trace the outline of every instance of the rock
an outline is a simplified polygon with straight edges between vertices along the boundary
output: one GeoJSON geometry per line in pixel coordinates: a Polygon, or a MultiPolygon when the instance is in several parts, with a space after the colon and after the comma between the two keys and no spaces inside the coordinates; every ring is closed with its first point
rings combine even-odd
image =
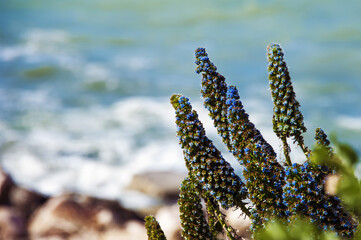
{"type": "Polygon", "coordinates": [[[325,179],[325,185],[324,183],[325,188],[325,192],[331,196],[335,196],[337,193],[338,187],[341,177],[337,174],[329,174],[325,179]]]}
{"type": "Polygon", "coordinates": [[[64,195],[64,196],[55,197],[50,199],[41,207],[36,211],[30,220],[28,228],[29,234],[33,237],[39,237],[55,235],[69,236],[78,232],[84,228],[90,225],[90,214],[77,202],[68,196],[64,195]]]}
{"type": "Polygon", "coordinates": [[[136,213],[121,206],[118,201],[101,199],[82,195],[78,195],[78,200],[84,207],[90,211],[92,216],[92,220],[98,224],[103,225],[105,222],[107,226],[114,225],[121,226],[130,220],[134,220],[143,221],[143,218],[136,213]]]}
{"type": "Polygon", "coordinates": [[[66,240],[100,240],[102,239],[101,236],[99,232],[93,229],[88,229],[90,230],[85,230],[73,235],[69,236],[66,240]]]}
{"type": "Polygon", "coordinates": [[[9,193],[11,189],[15,184],[13,180],[9,174],[7,174],[0,166],[0,204],[3,205],[8,205],[10,204],[9,197],[9,193]]]}
{"type": "Polygon", "coordinates": [[[147,172],[136,174],[133,177],[130,183],[126,189],[135,190],[141,192],[150,196],[159,198],[175,202],[178,198],[178,196],[181,183],[186,176],[186,173],[181,173],[165,171],[155,171],[151,172],[147,172]]]}
{"type": "Polygon", "coordinates": [[[27,219],[28,219],[33,212],[40,206],[45,203],[48,199],[48,197],[35,191],[33,191],[17,186],[13,186],[9,193],[9,200],[11,205],[16,208],[22,213],[26,220],[27,219]]]}
{"type": "Polygon", "coordinates": [[[28,231],[32,238],[36,239],[44,237],[49,237],[53,236],[62,237],[66,239],[82,239],[80,236],[88,235],[85,239],[97,239],[97,235],[105,231],[109,228],[118,227],[122,227],[130,220],[141,222],[143,219],[133,212],[122,207],[118,202],[110,200],[104,200],[78,194],[68,194],[50,198],[46,203],[37,210],[31,218],[28,227],[28,231]]]}
{"type": "Polygon", "coordinates": [[[179,213],[179,205],[175,204],[170,206],[165,206],[159,209],[155,216],[168,240],[181,240],[181,227],[179,213]]]}
{"type": "Polygon", "coordinates": [[[249,229],[251,224],[251,220],[247,217],[243,213],[240,209],[229,209],[226,213],[227,219],[229,224],[237,231],[237,235],[243,239],[251,239],[251,233],[249,229]]]}
{"type": "Polygon", "coordinates": [[[0,209],[0,239],[13,240],[22,238],[26,236],[26,232],[25,221],[19,211],[12,207],[5,206],[1,206],[0,209]]]}
{"type": "Polygon", "coordinates": [[[146,230],[143,223],[141,223],[137,221],[130,221],[126,223],[124,227],[120,228],[111,228],[101,234],[101,240],[134,240],[147,239],[147,235],[146,230]]]}

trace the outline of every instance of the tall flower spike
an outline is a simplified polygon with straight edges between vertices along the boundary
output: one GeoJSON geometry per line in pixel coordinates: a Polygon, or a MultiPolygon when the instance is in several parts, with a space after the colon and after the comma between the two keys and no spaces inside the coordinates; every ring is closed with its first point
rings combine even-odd
{"type": "Polygon", "coordinates": [[[249,120],[248,115],[245,111],[239,97],[236,87],[230,86],[227,93],[227,114],[229,125],[230,139],[234,147],[233,154],[244,167],[243,175],[246,180],[246,186],[249,193],[250,199],[254,205],[253,214],[251,216],[254,228],[259,228],[266,220],[276,216],[280,218],[286,217],[285,212],[285,207],[282,202],[282,196],[283,192],[282,187],[284,184],[284,168],[276,161],[276,155],[272,147],[266,142],[261,134],[249,120]]]}
{"type": "Polygon", "coordinates": [[[146,216],[145,219],[145,227],[147,230],[148,240],[166,240],[166,238],[163,231],[154,216],[146,216]]]}
{"type": "Polygon", "coordinates": [[[232,146],[229,141],[228,122],[226,116],[226,108],[225,101],[226,99],[227,85],[223,76],[217,72],[216,66],[210,61],[208,56],[204,48],[197,48],[195,52],[196,61],[194,62],[197,64],[196,73],[202,73],[203,76],[202,81],[202,86],[201,93],[204,99],[204,105],[209,111],[209,115],[213,120],[216,128],[223,141],[231,152],[232,146]]]}
{"type": "MultiPolygon", "coordinates": [[[[227,111],[226,115],[228,123],[228,130],[230,133],[230,141],[234,149],[234,153],[242,154],[247,145],[251,144],[255,145],[257,142],[263,146],[263,150],[271,157],[276,158],[276,154],[273,149],[271,145],[264,139],[260,132],[255,126],[249,119],[249,116],[244,109],[237,90],[236,86],[230,86],[227,91],[225,104],[227,111]]],[[[236,157],[242,159],[242,156],[236,155],[236,157]]]]}
{"type": "Polygon", "coordinates": [[[183,180],[180,190],[179,198],[178,202],[181,222],[182,232],[182,237],[186,240],[200,239],[204,239],[208,240],[213,239],[210,229],[206,220],[202,209],[201,200],[194,184],[194,180],[190,179],[193,177],[188,177],[183,180]]]}
{"type": "Polygon", "coordinates": [[[306,131],[303,120],[303,116],[299,109],[300,104],[296,99],[288,69],[284,60],[284,55],[280,45],[273,43],[267,46],[268,58],[268,66],[269,82],[272,94],[272,98],[274,103],[273,128],[278,137],[294,137],[296,141],[302,133],[306,131]]]}
{"type": "Polygon", "coordinates": [[[226,209],[230,207],[240,207],[247,215],[248,211],[243,201],[247,196],[247,191],[239,176],[234,173],[234,170],[229,163],[225,161],[220,152],[206,136],[205,131],[202,124],[198,118],[197,112],[193,110],[188,98],[180,95],[174,95],[171,97],[171,101],[176,113],[176,123],[178,128],[177,133],[185,157],[186,165],[190,173],[195,177],[202,187],[203,194],[207,197],[214,198],[226,209]]]}

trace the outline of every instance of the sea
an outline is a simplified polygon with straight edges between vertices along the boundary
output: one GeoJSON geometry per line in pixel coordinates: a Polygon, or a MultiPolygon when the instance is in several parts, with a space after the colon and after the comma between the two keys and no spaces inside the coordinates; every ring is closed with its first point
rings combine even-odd
{"type": "MultiPolygon", "coordinates": [[[[242,168],[228,152],[220,140],[203,106],[200,94],[201,76],[195,73],[194,52],[197,47],[205,47],[211,60],[229,84],[238,88],[243,104],[256,126],[273,146],[282,162],[282,145],[272,131],[272,103],[268,84],[266,46],[274,41],[282,46],[308,132],[303,135],[308,146],[314,146],[314,130],[319,126],[339,141],[348,143],[361,155],[361,0],[315,0],[296,1],[234,0],[184,0],[180,1],[164,0],[0,0],[0,164],[19,184],[46,194],[59,194],[63,192],[77,192],[121,201],[126,205],[135,207],[155,203],[144,195],[126,189],[134,174],[150,171],[186,171],[182,154],[176,135],[174,111],[168,100],[172,94],[179,93],[189,97],[194,109],[197,110],[209,136],[239,174],[242,168]]],[[[292,156],[295,162],[303,162],[305,158],[296,146],[292,146],[292,156]]]]}

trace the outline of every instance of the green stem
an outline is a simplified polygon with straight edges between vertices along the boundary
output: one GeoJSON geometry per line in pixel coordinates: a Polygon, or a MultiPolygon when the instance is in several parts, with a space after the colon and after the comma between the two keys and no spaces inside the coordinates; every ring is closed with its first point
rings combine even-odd
{"type": "Polygon", "coordinates": [[[230,240],[236,240],[236,239],[232,234],[231,232],[231,231],[233,231],[228,229],[232,227],[228,227],[224,220],[224,218],[222,212],[216,207],[218,206],[213,206],[217,203],[215,203],[211,200],[209,200],[211,209],[212,209],[214,215],[215,215],[222,226],[222,227],[225,231],[226,234],[230,240]]]}
{"type": "Polygon", "coordinates": [[[282,136],[281,141],[282,139],[283,144],[284,154],[286,162],[288,166],[291,166],[292,164],[289,153],[290,151],[290,149],[287,142],[286,136],[282,136]]]}
{"type": "Polygon", "coordinates": [[[303,137],[300,135],[296,137],[295,136],[295,140],[298,144],[304,153],[307,159],[311,158],[310,157],[310,151],[308,147],[306,146],[305,146],[303,137]]]}

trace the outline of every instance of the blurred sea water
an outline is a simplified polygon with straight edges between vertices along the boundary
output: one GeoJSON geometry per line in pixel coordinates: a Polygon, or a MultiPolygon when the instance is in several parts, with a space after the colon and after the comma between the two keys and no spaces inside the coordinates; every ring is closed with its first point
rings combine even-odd
{"type": "MultiPolygon", "coordinates": [[[[175,134],[174,117],[169,98],[173,93],[181,93],[189,97],[205,125],[208,134],[224,152],[227,159],[233,161],[219,140],[203,108],[199,92],[201,77],[195,73],[194,50],[198,47],[205,47],[220,73],[226,77],[228,84],[236,85],[251,119],[273,145],[277,152],[281,152],[280,144],[272,132],[272,101],[268,90],[266,45],[275,41],[282,45],[307,128],[306,143],[312,147],[315,127],[321,127],[328,133],[334,133],[339,140],[349,142],[361,155],[361,1],[314,0],[294,1],[231,0],[227,1],[207,0],[194,1],[136,0],[94,0],[60,1],[38,0],[29,1],[3,0],[0,4],[0,163],[22,184],[49,194],[75,190],[104,197],[124,199],[123,188],[134,173],[150,170],[167,170],[186,171],[175,134]]],[[[302,156],[294,150],[296,161],[302,161],[302,156]]]]}

